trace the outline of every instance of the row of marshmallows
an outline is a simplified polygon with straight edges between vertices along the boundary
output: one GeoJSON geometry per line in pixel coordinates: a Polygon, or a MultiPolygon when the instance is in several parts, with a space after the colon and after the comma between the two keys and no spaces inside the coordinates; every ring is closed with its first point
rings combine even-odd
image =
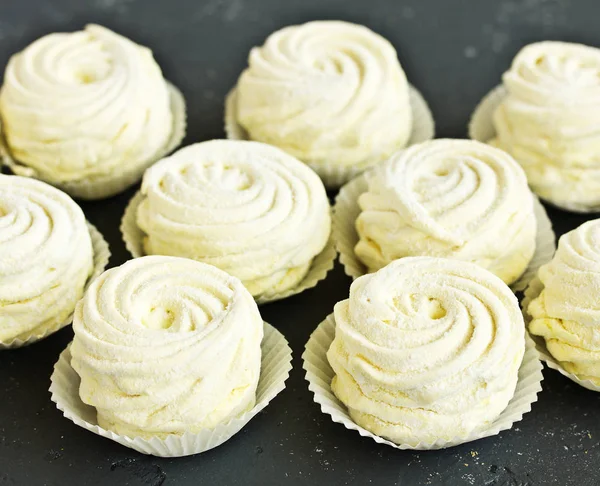
{"type": "MultiPolygon", "coordinates": [[[[79,32],[50,34],[38,40],[10,59],[0,95],[0,113],[5,141],[4,160],[17,174],[37,177],[81,198],[96,199],[113,195],[138,181],[144,170],[179,144],[185,132],[185,103],[182,94],[164,78],[150,51],[103,27],[91,25],[79,32]]],[[[338,21],[317,21],[281,29],[268,37],[263,46],[251,49],[248,66],[226,100],[226,130],[229,138],[244,138],[277,146],[316,170],[328,187],[338,187],[368,167],[385,160],[398,150],[434,137],[433,120],[424,100],[408,82],[391,43],[365,27],[338,21]]],[[[503,84],[490,93],[478,107],[470,125],[470,137],[503,148],[520,163],[535,194],[563,208],[585,212],[600,208],[597,176],[598,116],[594,100],[599,89],[600,50],[587,46],[557,42],[540,42],[522,48],[503,77],[503,84]]]]}

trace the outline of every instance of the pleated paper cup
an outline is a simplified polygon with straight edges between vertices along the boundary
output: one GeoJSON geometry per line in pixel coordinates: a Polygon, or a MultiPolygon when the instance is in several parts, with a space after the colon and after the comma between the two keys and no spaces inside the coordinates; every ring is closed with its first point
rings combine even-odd
{"type": "MultiPolygon", "coordinates": [[[[333,210],[332,233],[336,248],[340,255],[340,260],[347,275],[355,279],[368,273],[367,267],[357,258],[354,249],[359,240],[359,236],[356,230],[355,223],[361,211],[358,202],[358,197],[369,189],[365,175],[361,174],[341,188],[336,200],[333,210]]],[[[538,268],[551,260],[556,248],[556,239],[551,222],[543,206],[535,196],[534,199],[534,210],[537,222],[536,247],[533,257],[523,275],[509,287],[515,292],[524,290],[537,273],[538,268]]]]}
{"type": "MultiPolygon", "coordinates": [[[[109,247],[103,236],[90,222],[87,223],[91,239],[93,251],[93,261],[94,267],[91,275],[86,282],[85,288],[86,290],[94,279],[103,273],[109,261],[110,255],[109,247]]],[[[73,312],[63,321],[55,326],[34,332],[29,335],[23,336],[4,342],[0,341],[0,350],[23,347],[45,338],[72,323],[74,308],[73,312]]]]}
{"type": "Polygon", "coordinates": [[[517,292],[525,290],[530,282],[535,278],[540,267],[545,264],[551,261],[556,250],[556,236],[553,230],[551,222],[544,207],[536,196],[534,196],[534,212],[537,224],[536,241],[535,240],[536,247],[533,257],[525,271],[518,280],[510,286],[513,291],[517,292]]]}
{"type": "Polygon", "coordinates": [[[398,449],[429,450],[446,448],[496,435],[505,430],[512,428],[513,424],[521,420],[524,414],[529,412],[533,403],[537,401],[537,394],[541,391],[542,369],[533,341],[526,335],[526,347],[524,357],[518,373],[518,380],[515,393],[507,407],[494,422],[490,424],[484,429],[467,436],[455,437],[449,440],[441,438],[432,443],[421,442],[397,444],[374,434],[355,423],[350,416],[345,405],[337,399],[330,386],[334,373],[328,361],[326,354],[335,336],[335,320],[332,313],[314,331],[306,345],[303,357],[303,367],[306,372],[306,379],[309,384],[309,390],[314,393],[314,401],[319,404],[323,413],[329,415],[334,422],[342,424],[348,429],[357,431],[361,436],[370,438],[378,443],[387,445],[398,449]]]}
{"type": "Polygon", "coordinates": [[[494,113],[508,94],[506,88],[502,85],[498,85],[486,95],[478,105],[472,115],[469,123],[468,132],[470,138],[474,140],[486,143],[496,137],[496,130],[493,123],[493,117],[494,113]]]}
{"type": "MultiPolygon", "coordinates": [[[[332,236],[330,237],[323,251],[314,258],[308,272],[298,285],[290,289],[281,292],[264,294],[255,297],[257,304],[263,304],[281,300],[300,293],[316,286],[318,282],[325,279],[329,271],[333,269],[337,255],[332,236]]],[[[133,197],[126,208],[121,224],[121,231],[123,240],[127,249],[135,259],[145,255],[143,244],[145,234],[137,224],[137,209],[143,200],[144,196],[138,191],[133,197]]]]}
{"type": "MultiPolygon", "coordinates": [[[[435,123],[431,112],[424,98],[417,89],[409,85],[409,99],[413,117],[413,123],[411,135],[407,146],[417,144],[434,138],[435,132],[435,123]]],[[[332,189],[338,188],[364,171],[368,167],[344,166],[333,163],[325,165],[307,164],[318,174],[327,188],[332,189]]],[[[248,140],[249,136],[242,126],[236,121],[237,89],[233,88],[226,97],[225,106],[225,131],[228,139],[237,140],[248,140]]]]}
{"type": "MultiPolygon", "coordinates": [[[[585,379],[581,379],[575,374],[569,372],[562,367],[559,361],[554,358],[547,348],[546,343],[543,337],[530,334],[535,344],[541,360],[550,368],[559,372],[564,376],[586,389],[598,392],[600,391],[600,387],[590,380],[585,379]]],[[[521,304],[526,325],[527,327],[532,318],[527,311],[528,306],[530,302],[539,296],[544,287],[541,281],[536,277],[530,283],[526,290],[521,304]]]]}
{"type": "MultiPolygon", "coordinates": [[[[164,148],[149,160],[142,164],[130,169],[126,166],[122,167],[118,174],[112,174],[104,176],[66,182],[54,185],[73,197],[86,200],[103,199],[118,194],[139,181],[146,169],[154,163],[173,151],[181,142],[185,135],[186,127],[186,106],[184,97],[177,87],[167,82],[173,116],[173,126],[171,136],[164,148]]],[[[44,180],[38,174],[36,170],[20,163],[12,157],[4,139],[0,151],[3,162],[14,174],[44,180]]]]}
{"type": "Polygon", "coordinates": [[[143,194],[139,191],[137,191],[128,204],[123,215],[120,228],[123,240],[127,250],[135,258],[139,258],[145,255],[143,244],[145,234],[139,227],[137,224],[137,210],[144,198],[143,194]]]}
{"type": "Polygon", "coordinates": [[[264,335],[262,343],[261,371],[256,394],[256,404],[251,410],[227,422],[210,429],[204,429],[197,433],[171,434],[163,438],[153,437],[149,439],[120,435],[99,426],[95,408],[85,404],[81,400],[79,394],[80,378],[71,365],[70,344],[61,354],[52,374],[50,390],[52,400],[68,419],[81,427],[142,453],[162,457],[179,457],[202,453],[222,444],[239,432],[250,420],[267,406],[269,402],[283,390],[291,369],[292,352],[284,336],[269,324],[264,323],[264,335]]]}

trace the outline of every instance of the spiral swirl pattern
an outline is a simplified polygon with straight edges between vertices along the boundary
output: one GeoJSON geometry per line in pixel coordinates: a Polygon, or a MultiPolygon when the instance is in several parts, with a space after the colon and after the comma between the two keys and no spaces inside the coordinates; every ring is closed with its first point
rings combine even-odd
{"type": "Polygon", "coordinates": [[[42,182],[16,176],[0,175],[0,341],[5,342],[28,337],[61,326],[74,310],[76,303],[83,294],[84,286],[93,269],[93,257],[91,240],[83,213],[73,200],[60,191],[42,182]]]}
{"type": "Polygon", "coordinates": [[[147,171],[143,180],[142,193],[146,196],[138,208],[137,219],[139,227],[146,233],[145,250],[147,254],[182,256],[211,264],[241,279],[254,296],[276,293],[296,286],[308,271],[313,258],[324,249],[330,234],[330,210],[325,190],[317,175],[302,163],[277,148],[254,142],[240,141],[211,141],[190,146],[161,161],[147,171]]]}
{"type": "Polygon", "coordinates": [[[249,65],[238,81],[237,120],[253,140],[275,145],[314,167],[332,164],[363,167],[379,162],[406,145],[410,135],[412,122],[408,84],[393,47],[388,41],[365,27],[338,21],[317,21],[282,29],[270,35],[263,46],[252,49],[249,56],[249,65]]]}
{"type": "Polygon", "coordinates": [[[494,275],[473,264],[451,260],[426,257],[413,257],[395,261],[376,273],[361,277],[352,284],[349,299],[338,303],[335,308],[336,334],[327,355],[335,374],[332,384],[333,392],[348,408],[352,418],[357,424],[378,435],[399,443],[433,442],[441,438],[449,440],[459,436],[466,436],[490,424],[503,411],[514,394],[518,372],[525,350],[524,324],[517,300],[508,287],[494,275]]]}
{"type": "Polygon", "coordinates": [[[122,435],[147,437],[198,431],[228,421],[253,407],[260,372],[263,323],[255,302],[239,280],[209,265],[175,257],[151,256],[132,260],[119,267],[107,271],[94,281],[77,307],[73,324],[75,336],[71,349],[73,367],[81,378],[80,397],[86,403],[96,407],[99,425],[122,435]]]}
{"type": "Polygon", "coordinates": [[[22,164],[34,169],[39,178],[56,185],[108,177],[121,177],[125,173],[145,168],[166,145],[172,130],[172,117],[168,88],[150,50],[98,25],[87,25],[85,30],[72,33],[56,33],[42,37],[11,58],[5,73],[4,84],[0,92],[0,112],[7,142],[13,157],[22,164]]]}
{"type": "Polygon", "coordinates": [[[600,386],[600,305],[598,301],[598,290],[600,286],[600,219],[586,222],[576,229],[562,236],[559,241],[558,249],[553,260],[539,269],[538,276],[543,288],[539,296],[529,303],[528,312],[532,318],[529,327],[530,333],[544,337],[549,352],[559,361],[565,370],[578,376],[582,379],[590,379],[600,386]]]}
{"type": "Polygon", "coordinates": [[[357,257],[366,264],[370,271],[375,271],[393,260],[407,256],[435,256],[473,262],[491,271],[507,283],[512,283],[523,273],[532,257],[535,249],[536,222],[533,210],[533,197],[527,186],[525,175],[517,163],[505,152],[477,142],[464,140],[436,140],[411,147],[398,153],[386,162],[366,174],[369,189],[359,197],[360,213],[355,225],[361,239],[354,249],[357,257]]]}
{"type": "Polygon", "coordinates": [[[494,114],[494,123],[497,133],[496,143],[513,155],[523,167],[533,190],[543,198],[563,207],[585,211],[600,207],[600,162],[597,155],[600,150],[600,49],[574,44],[559,42],[540,42],[525,47],[516,56],[509,71],[502,77],[509,94],[494,114]]]}

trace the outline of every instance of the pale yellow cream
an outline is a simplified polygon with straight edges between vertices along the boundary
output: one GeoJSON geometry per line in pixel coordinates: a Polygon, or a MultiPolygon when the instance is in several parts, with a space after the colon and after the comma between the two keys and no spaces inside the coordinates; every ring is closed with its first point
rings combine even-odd
{"type": "Polygon", "coordinates": [[[315,168],[331,165],[346,167],[365,167],[381,161],[407,144],[411,132],[412,116],[409,101],[409,87],[393,46],[384,38],[365,27],[341,21],[315,21],[300,25],[286,27],[270,35],[263,46],[252,48],[249,57],[249,66],[242,74],[237,85],[237,121],[247,132],[250,139],[277,146],[315,168]]]}
{"type": "Polygon", "coordinates": [[[373,272],[396,259],[408,256],[429,256],[449,258],[475,263],[487,269],[509,284],[515,281],[526,269],[535,251],[536,221],[533,208],[533,196],[528,188],[525,175],[517,163],[505,152],[475,141],[442,139],[419,144],[399,152],[382,164],[366,173],[369,189],[358,198],[361,212],[356,221],[356,227],[360,240],[355,248],[356,256],[373,272]]]}
{"type": "Polygon", "coordinates": [[[18,339],[24,340],[31,336],[42,335],[66,324],[83,292],[85,284],[93,269],[93,255],[91,239],[83,212],[68,195],[40,181],[16,176],[0,175],[0,341],[6,343],[18,339]]]}
{"type": "Polygon", "coordinates": [[[516,297],[500,279],[477,265],[454,260],[425,257],[411,257],[395,261],[376,273],[358,278],[351,286],[349,299],[335,305],[335,338],[326,354],[335,374],[331,387],[337,397],[346,405],[353,420],[359,425],[375,434],[400,444],[432,443],[439,439],[450,440],[456,437],[466,437],[490,425],[506,407],[513,396],[525,348],[525,328],[516,297]]]}
{"type": "Polygon", "coordinates": [[[261,143],[245,141],[214,140],[189,146],[164,159],[145,172],[141,191],[145,197],[138,208],[137,223],[145,233],[144,248],[147,254],[182,256],[211,264],[239,278],[254,296],[267,296],[296,286],[306,274],[314,257],[324,249],[330,234],[330,207],[323,184],[314,172],[295,158],[276,148],[261,143]]]}
{"type": "Polygon", "coordinates": [[[516,56],[511,67],[503,76],[503,82],[508,94],[495,113],[494,122],[498,137],[492,142],[512,154],[523,167],[532,188],[540,197],[564,208],[580,211],[592,211],[600,208],[600,49],[577,44],[558,42],[541,42],[526,46],[516,56]]]}
{"type": "Polygon", "coordinates": [[[600,218],[587,222],[560,238],[557,252],[551,262],[541,267],[538,274],[538,281],[531,285],[541,285],[542,291],[529,305],[527,310],[532,319],[529,325],[529,332],[544,338],[549,352],[561,365],[567,371],[576,375],[581,379],[590,379],[600,387],[600,218]]]}
{"type": "Polygon", "coordinates": [[[228,421],[253,408],[260,372],[263,323],[255,302],[239,280],[212,266],[182,258],[150,256],[132,260],[119,267],[107,271],[94,281],[77,307],[73,325],[75,336],[71,347],[72,365],[81,378],[79,393],[83,402],[96,408],[99,426],[123,435],[146,437],[196,432],[228,421]]]}
{"type": "Polygon", "coordinates": [[[169,94],[166,82],[150,50],[98,25],[88,25],[84,30],[72,33],[56,33],[42,37],[11,58],[5,72],[4,83],[0,92],[0,113],[4,132],[12,157],[20,163],[34,170],[37,177],[55,185],[92,182],[98,179],[119,179],[132,172],[142,172],[167,145],[173,126],[169,94]]]}

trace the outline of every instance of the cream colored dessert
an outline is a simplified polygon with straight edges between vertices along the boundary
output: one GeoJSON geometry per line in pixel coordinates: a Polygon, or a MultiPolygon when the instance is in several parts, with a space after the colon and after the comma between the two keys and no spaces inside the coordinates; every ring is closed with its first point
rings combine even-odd
{"type": "Polygon", "coordinates": [[[96,408],[99,426],[122,435],[147,437],[196,432],[226,422],[253,408],[260,371],[263,323],[255,302],[239,280],[210,265],[175,257],[150,256],[132,260],[119,267],[107,271],[94,281],[77,307],[73,324],[75,335],[71,348],[72,366],[81,378],[79,393],[83,402],[96,408]]]}
{"type": "Polygon", "coordinates": [[[85,284],[93,269],[93,256],[91,239],[83,212],[71,198],[62,192],[40,181],[16,176],[0,175],[0,342],[7,343],[16,339],[26,339],[31,336],[44,334],[62,327],[73,313],[76,303],[83,294],[85,284]]]}
{"type": "Polygon", "coordinates": [[[348,408],[351,417],[359,426],[398,444],[432,443],[439,439],[448,440],[458,437],[466,437],[489,426],[507,406],[514,393],[525,348],[525,328],[516,297],[500,279],[473,263],[426,257],[412,257],[395,261],[376,273],[360,277],[351,286],[349,299],[336,304],[334,312],[336,328],[335,337],[326,355],[335,373],[331,386],[334,393],[348,408]]]}
{"type": "Polygon", "coordinates": [[[509,284],[515,281],[525,270],[535,251],[536,222],[533,206],[533,197],[527,186],[525,174],[511,156],[500,150],[475,141],[441,139],[413,146],[396,154],[388,160],[365,174],[369,189],[358,198],[361,212],[356,221],[356,227],[360,240],[355,248],[356,255],[368,268],[370,272],[376,271],[396,259],[408,256],[429,256],[451,258],[475,263],[487,269],[509,284]]]}
{"type": "Polygon", "coordinates": [[[387,40],[365,27],[341,21],[315,21],[300,25],[286,27],[270,35],[263,46],[252,48],[249,57],[249,67],[242,73],[237,85],[236,120],[246,131],[250,139],[277,146],[311,166],[318,172],[321,167],[333,166],[363,168],[381,161],[407,144],[411,132],[412,116],[409,101],[409,87],[395,50],[387,40]]]}
{"type": "Polygon", "coordinates": [[[592,211],[600,208],[600,49],[577,44],[558,42],[541,42],[526,46],[516,56],[511,67],[503,76],[503,82],[508,94],[496,111],[493,119],[498,136],[493,142],[513,155],[523,167],[533,190],[541,197],[558,206],[579,211],[592,211]]]}
{"type": "Polygon", "coordinates": [[[545,340],[547,349],[565,370],[576,375],[583,380],[590,380],[600,387],[600,301],[599,297],[600,281],[600,218],[585,223],[576,229],[562,236],[559,241],[558,249],[553,260],[539,269],[538,279],[530,284],[541,288],[541,292],[529,304],[527,310],[532,319],[529,324],[529,330],[532,334],[540,336],[545,340]]]}
{"type": "Polygon", "coordinates": [[[296,286],[306,275],[314,258],[324,249],[330,234],[330,208],[323,184],[311,169],[279,149],[258,142],[216,140],[188,146],[156,164],[145,173],[141,191],[145,197],[138,208],[137,217],[138,226],[145,234],[144,247],[146,254],[154,254],[180,256],[209,263],[239,278],[255,297],[278,293],[296,286]]]}
{"type": "Polygon", "coordinates": [[[85,198],[85,186],[100,182],[106,186],[103,191],[96,189],[90,197],[106,197],[117,193],[139,180],[145,168],[161,156],[169,141],[173,127],[169,89],[150,50],[98,25],[87,25],[84,30],[72,33],[55,33],[42,37],[11,58],[5,72],[4,83],[0,92],[0,112],[3,130],[12,158],[33,171],[34,176],[85,198]]]}

